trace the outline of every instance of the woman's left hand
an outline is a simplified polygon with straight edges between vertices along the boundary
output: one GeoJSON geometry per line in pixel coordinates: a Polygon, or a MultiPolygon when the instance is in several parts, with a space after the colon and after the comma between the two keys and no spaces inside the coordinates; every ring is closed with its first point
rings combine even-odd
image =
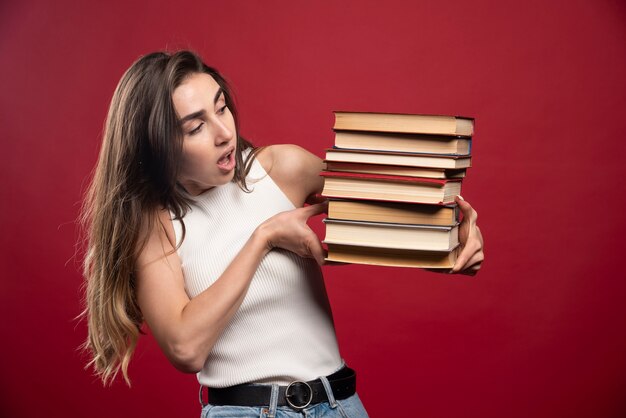
{"type": "Polygon", "coordinates": [[[481,267],[484,260],[483,243],[483,238],[479,228],[476,223],[477,217],[477,213],[468,202],[464,200],[461,196],[457,196],[455,200],[463,214],[463,219],[459,227],[460,253],[450,273],[459,273],[469,275],[475,275],[481,267]]]}

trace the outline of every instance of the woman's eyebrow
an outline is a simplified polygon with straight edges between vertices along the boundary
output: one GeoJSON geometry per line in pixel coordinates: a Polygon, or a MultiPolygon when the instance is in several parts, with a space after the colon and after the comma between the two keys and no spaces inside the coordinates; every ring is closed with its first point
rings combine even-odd
{"type": "MultiPolygon", "coordinates": [[[[182,125],[183,124],[188,121],[206,116],[206,111],[204,110],[199,110],[201,111],[194,112],[180,119],[179,123],[182,125]]],[[[216,104],[220,98],[220,97],[224,92],[223,88],[220,87],[216,93],[214,97],[214,104],[216,104]]]]}
{"type": "Polygon", "coordinates": [[[182,125],[183,124],[188,121],[206,116],[206,112],[205,110],[201,110],[192,113],[180,119],[179,123],[182,125]]]}
{"type": "Polygon", "coordinates": [[[220,87],[216,93],[214,97],[214,104],[217,103],[217,102],[224,91],[222,87],[220,87]]]}

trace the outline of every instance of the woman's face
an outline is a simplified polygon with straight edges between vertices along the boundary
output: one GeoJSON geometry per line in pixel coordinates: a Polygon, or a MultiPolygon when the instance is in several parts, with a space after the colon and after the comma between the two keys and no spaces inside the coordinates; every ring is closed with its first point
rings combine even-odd
{"type": "Polygon", "coordinates": [[[194,73],[186,78],[174,91],[172,97],[175,110],[180,120],[183,133],[183,143],[181,167],[178,180],[190,194],[197,195],[215,186],[225,184],[232,180],[234,175],[237,138],[233,116],[226,105],[224,93],[216,81],[209,75],[205,73],[194,73]]]}

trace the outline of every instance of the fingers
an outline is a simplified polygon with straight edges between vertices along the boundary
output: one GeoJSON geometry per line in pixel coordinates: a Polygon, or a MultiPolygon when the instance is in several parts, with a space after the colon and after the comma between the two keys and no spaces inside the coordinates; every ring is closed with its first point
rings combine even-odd
{"type": "Polygon", "coordinates": [[[451,273],[457,273],[462,270],[469,260],[473,255],[473,253],[468,251],[464,249],[459,256],[450,272],[451,273]]]}
{"type": "Polygon", "coordinates": [[[476,224],[477,217],[477,213],[468,202],[459,195],[455,197],[455,201],[458,205],[463,214],[463,220],[459,232],[459,238],[462,250],[458,257],[454,266],[450,273],[458,273],[466,270],[473,266],[482,262],[484,258],[484,254],[482,250],[483,246],[483,239],[480,230],[476,224]]]}
{"type": "Polygon", "coordinates": [[[470,245],[465,247],[457,259],[454,266],[451,271],[451,273],[458,273],[467,269],[475,265],[478,265],[484,261],[484,254],[482,250],[483,249],[476,245],[470,245]]]}
{"type": "Polygon", "coordinates": [[[455,200],[463,214],[463,219],[459,227],[459,248],[460,252],[452,269],[442,269],[426,268],[423,270],[439,273],[444,273],[453,274],[461,272],[464,274],[476,274],[484,258],[483,247],[483,239],[480,230],[476,224],[477,217],[477,213],[468,202],[464,200],[462,196],[456,195],[455,200]]]}
{"type": "Polygon", "coordinates": [[[461,210],[462,213],[464,218],[468,218],[470,221],[475,223],[477,219],[478,214],[468,202],[464,200],[462,196],[459,195],[455,197],[455,201],[458,205],[461,210]]]}
{"type": "Polygon", "coordinates": [[[464,273],[469,270],[476,272],[481,267],[482,263],[484,260],[484,255],[482,252],[478,252],[472,256],[465,265],[460,268],[459,273],[464,273]]]}
{"type": "Polygon", "coordinates": [[[303,212],[307,219],[313,216],[318,215],[323,213],[327,213],[328,209],[328,201],[323,202],[307,206],[299,209],[303,212]]]}
{"type": "Polygon", "coordinates": [[[467,269],[461,271],[460,274],[472,276],[474,276],[477,274],[481,267],[481,263],[474,265],[471,267],[467,269]]]}
{"type": "Polygon", "coordinates": [[[458,257],[452,270],[452,273],[456,273],[471,265],[470,262],[475,255],[478,254],[484,258],[484,255],[482,251],[482,237],[479,237],[479,234],[471,234],[470,232],[470,236],[466,242],[462,243],[462,248],[461,252],[458,257]]]}
{"type": "MultiPolygon", "coordinates": [[[[474,264],[469,267],[465,268],[458,272],[458,274],[466,275],[471,276],[475,276],[481,268],[482,266],[482,262],[478,262],[477,264],[474,264]]],[[[448,272],[452,274],[452,271],[448,272]]]]}
{"type": "Polygon", "coordinates": [[[321,266],[325,263],[325,258],[326,254],[321,242],[315,234],[311,230],[311,235],[307,241],[307,254],[305,256],[316,259],[317,264],[321,266]]]}
{"type": "Polygon", "coordinates": [[[461,270],[461,269],[467,262],[474,253],[475,252],[467,248],[464,248],[461,252],[456,261],[453,267],[450,272],[451,273],[456,273],[461,270]]]}
{"type": "Polygon", "coordinates": [[[480,249],[483,250],[484,248],[484,243],[483,239],[482,234],[478,225],[475,225],[475,233],[474,235],[478,241],[480,245],[480,249]]]}

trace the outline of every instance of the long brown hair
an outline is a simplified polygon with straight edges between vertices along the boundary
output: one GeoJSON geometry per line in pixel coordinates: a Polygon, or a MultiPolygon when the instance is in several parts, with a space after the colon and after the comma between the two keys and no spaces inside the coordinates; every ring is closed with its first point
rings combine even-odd
{"type": "Polygon", "coordinates": [[[141,57],[123,75],[114,93],[107,116],[99,158],[84,201],[81,219],[86,245],[83,270],[86,282],[84,315],[88,323],[88,337],[83,346],[92,355],[87,367],[92,367],[105,384],[113,380],[120,370],[129,386],[128,365],[140,334],[143,318],[136,299],[134,270],[137,257],[148,236],[141,231],[150,231],[157,221],[156,214],[159,209],[168,209],[176,220],[182,220],[189,208],[188,196],[177,182],[183,134],[172,100],[172,92],[192,73],[206,73],[212,76],[224,91],[226,104],[234,116],[237,138],[236,168],[233,181],[247,191],[245,179],[256,150],[250,152],[247,161],[243,162],[242,151],[253,146],[240,136],[237,113],[230,88],[224,79],[215,69],[208,66],[192,51],[180,51],[175,53],[157,52],[141,57]]]}

